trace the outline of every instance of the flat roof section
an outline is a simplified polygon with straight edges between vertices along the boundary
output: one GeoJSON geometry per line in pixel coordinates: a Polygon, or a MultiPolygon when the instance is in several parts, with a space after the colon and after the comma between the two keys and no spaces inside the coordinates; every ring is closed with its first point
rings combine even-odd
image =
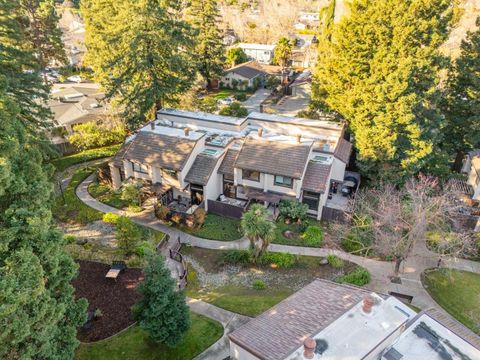
{"type": "Polygon", "coordinates": [[[322,128],[336,130],[342,130],[344,125],[342,123],[329,120],[327,116],[324,120],[319,120],[303,118],[294,117],[290,117],[282,115],[275,114],[271,114],[256,112],[252,112],[247,116],[247,120],[253,120],[274,122],[292,124],[304,126],[308,126],[318,128],[322,128]]]}
{"type": "Polygon", "coordinates": [[[233,125],[241,125],[245,120],[244,118],[240,118],[220,115],[202,112],[194,112],[182,110],[172,109],[162,109],[157,112],[157,118],[162,120],[161,115],[165,115],[176,116],[183,118],[199,120],[219,123],[223,123],[233,125]]]}

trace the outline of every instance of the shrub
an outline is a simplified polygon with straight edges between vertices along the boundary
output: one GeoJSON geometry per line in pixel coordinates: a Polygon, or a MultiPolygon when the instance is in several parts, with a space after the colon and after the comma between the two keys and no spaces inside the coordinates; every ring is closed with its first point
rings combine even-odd
{"type": "Polygon", "coordinates": [[[228,116],[241,117],[245,117],[249,114],[247,108],[243,107],[239,102],[233,102],[232,104],[221,109],[219,113],[221,115],[228,116]]]}
{"type": "Polygon", "coordinates": [[[267,265],[274,265],[280,268],[291,268],[295,263],[295,259],[294,255],[287,253],[280,252],[278,253],[269,252],[265,252],[259,257],[258,261],[260,264],[267,265]]]}
{"type": "Polygon", "coordinates": [[[94,312],[94,316],[95,318],[99,318],[103,316],[103,314],[101,310],[102,309],[97,308],[94,312]]]}
{"type": "Polygon", "coordinates": [[[168,216],[170,215],[170,209],[166,206],[159,204],[158,203],[155,207],[155,215],[158,219],[163,220],[163,221],[168,220],[168,216]]]}
{"type": "Polygon", "coordinates": [[[249,251],[247,250],[227,250],[223,255],[223,262],[227,264],[233,264],[231,265],[242,264],[248,264],[251,260],[251,256],[249,251]]]}
{"type": "Polygon", "coordinates": [[[181,214],[177,213],[176,213],[171,217],[171,221],[177,225],[178,226],[182,222],[182,218],[181,214]]]}
{"type": "Polygon", "coordinates": [[[305,219],[307,214],[308,208],[308,204],[303,204],[297,201],[291,200],[282,200],[279,205],[279,212],[282,217],[290,219],[294,221],[303,220],[305,219]]]}
{"type": "Polygon", "coordinates": [[[331,266],[336,269],[338,269],[344,267],[344,262],[342,259],[335,255],[332,254],[327,256],[327,260],[330,266],[331,266]]]}
{"type": "Polygon", "coordinates": [[[242,102],[246,100],[247,100],[247,95],[244,93],[238,93],[234,95],[234,98],[238,101],[242,102]]]}
{"type": "Polygon", "coordinates": [[[129,255],[135,252],[136,247],[142,236],[140,228],[135,224],[132,220],[125,216],[119,216],[116,223],[116,229],[115,233],[119,248],[122,250],[125,255],[129,255]]]}
{"type": "Polygon", "coordinates": [[[324,239],[324,234],[323,229],[317,226],[308,226],[308,227],[305,232],[302,236],[305,242],[305,244],[309,246],[320,247],[324,239]]]}
{"type": "Polygon", "coordinates": [[[76,237],[72,235],[67,235],[63,237],[65,238],[64,239],[67,244],[70,244],[75,242],[76,241],[76,237]]]}
{"type": "Polygon", "coordinates": [[[142,241],[144,242],[140,243],[135,250],[135,252],[138,256],[143,257],[150,254],[154,252],[154,247],[151,243],[147,241],[142,241]]]}
{"type": "Polygon", "coordinates": [[[118,219],[120,216],[116,214],[110,213],[105,213],[102,218],[103,221],[107,223],[114,224],[116,224],[118,219]]]}
{"type": "Polygon", "coordinates": [[[347,283],[359,286],[361,286],[365,285],[369,283],[371,279],[370,274],[365,268],[358,266],[350,273],[342,276],[341,276],[336,279],[336,282],[341,283],[347,283]]]}
{"type": "Polygon", "coordinates": [[[134,213],[138,213],[144,210],[143,209],[143,208],[137,205],[131,204],[129,205],[128,206],[128,211],[134,213]]]}
{"type": "Polygon", "coordinates": [[[137,181],[128,181],[122,185],[121,194],[121,199],[128,202],[130,206],[131,205],[140,205],[140,200],[139,202],[140,195],[141,183],[137,181]]]}
{"type": "Polygon", "coordinates": [[[198,208],[194,213],[193,215],[194,217],[195,226],[199,228],[202,227],[205,222],[206,216],[206,211],[202,208],[198,208]]]}
{"type": "Polygon", "coordinates": [[[253,280],[252,287],[257,290],[262,290],[266,288],[266,285],[264,281],[260,279],[253,280]]]}
{"type": "Polygon", "coordinates": [[[205,98],[201,100],[199,106],[199,110],[205,112],[209,113],[213,113],[217,111],[218,109],[218,104],[216,99],[212,97],[205,97],[205,98]]]}

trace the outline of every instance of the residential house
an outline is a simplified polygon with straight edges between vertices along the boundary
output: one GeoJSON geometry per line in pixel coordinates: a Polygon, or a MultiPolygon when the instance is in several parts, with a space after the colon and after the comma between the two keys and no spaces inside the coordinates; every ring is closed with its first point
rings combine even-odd
{"type": "Polygon", "coordinates": [[[250,60],[254,60],[260,63],[265,64],[271,64],[273,60],[274,56],[274,52],[276,45],[263,44],[249,43],[239,43],[237,46],[241,48],[245,53],[250,60]]]}
{"type": "Polygon", "coordinates": [[[238,218],[247,205],[253,202],[262,202],[274,216],[279,203],[283,198],[303,202],[309,206],[309,214],[318,219],[322,218],[323,209],[332,203],[332,209],[339,209],[338,193],[329,200],[331,182],[339,183],[343,181],[351,150],[351,143],[343,138],[345,126],[326,117],[323,121],[252,112],[245,119],[198,112],[164,109],[158,112],[156,121],[144,127],[125,144],[110,164],[114,187],[118,188],[126,178],[140,178],[162,186],[163,193],[157,194],[165,204],[181,196],[190,204],[204,206],[207,211],[222,214],[226,212],[238,218]],[[171,173],[168,179],[163,176],[163,169],[171,173]],[[172,182],[172,176],[177,182],[172,182]]]}
{"type": "Polygon", "coordinates": [[[363,288],[317,279],[296,293],[234,331],[228,335],[230,342],[230,359],[239,360],[332,360],[336,359],[395,360],[405,359],[415,360],[480,359],[480,338],[464,326],[447,316],[432,310],[418,313],[394,297],[375,293],[363,288]]]}
{"type": "Polygon", "coordinates": [[[263,70],[259,63],[255,61],[250,61],[226,70],[219,83],[220,87],[234,88],[242,90],[251,89],[255,89],[264,83],[267,73],[263,70]]]}
{"type": "Polygon", "coordinates": [[[466,183],[472,187],[473,191],[472,200],[480,200],[480,149],[478,150],[474,150],[469,152],[466,157],[462,168],[462,172],[466,174],[468,178],[466,183]]]}

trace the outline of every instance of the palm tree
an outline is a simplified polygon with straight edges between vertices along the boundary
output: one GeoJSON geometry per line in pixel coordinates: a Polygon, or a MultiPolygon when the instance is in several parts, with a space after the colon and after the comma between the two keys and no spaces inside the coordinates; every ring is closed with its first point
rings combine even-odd
{"type": "Polygon", "coordinates": [[[255,260],[259,257],[263,251],[265,251],[273,238],[275,234],[275,224],[267,220],[267,212],[265,207],[260,204],[253,204],[247,212],[242,216],[241,223],[241,227],[245,235],[250,241],[250,245],[252,249],[255,249],[255,260]]]}

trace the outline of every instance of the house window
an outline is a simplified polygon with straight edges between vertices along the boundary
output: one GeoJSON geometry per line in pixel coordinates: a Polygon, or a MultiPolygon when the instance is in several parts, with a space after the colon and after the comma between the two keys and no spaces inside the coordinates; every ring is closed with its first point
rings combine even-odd
{"type": "Polygon", "coordinates": [[[246,180],[254,181],[259,182],[260,180],[260,174],[258,171],[246,170],[242,170],[242,178],[246,180]]]}
{"type": "Polygon", "coordinates": [[[278,186],[281,186],[291,188],[293,187],[293,179],[290,177],[288,177],[276,175],[274,178],[274,184],[278,186]]]}
{"type": "Polygon", "coordinates": [[[231,79],[227,77],[226,79],[225,77],[225,81],[229,81],[231,79]]]}
{"type": "Polygon", "coordinates": [[[133,171],[136,172],[146,174],[148,174],[148,167],[144,165],[142,165],[138,163],[132,162],[133,171]]]}
{"type": "Polygon", "coordinates": [[[319,201],[319,193],[304,191],[303,194],[303,198],[302,203],[307,204],[309,208],[309,210],[318,211],[319,201]]]}

